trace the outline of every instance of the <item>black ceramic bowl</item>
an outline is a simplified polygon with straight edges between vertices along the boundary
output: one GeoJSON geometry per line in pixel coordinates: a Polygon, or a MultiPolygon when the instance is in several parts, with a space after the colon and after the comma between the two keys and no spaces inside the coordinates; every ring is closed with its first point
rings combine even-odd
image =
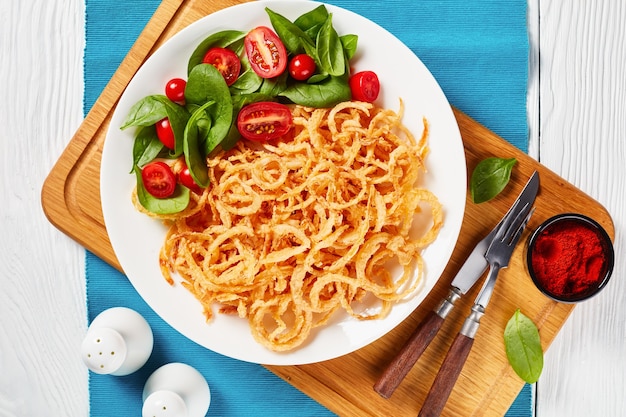
{"type": "Polygon", "coordinates": [[[572,303],[583,301],[595,295],[605,287],[612,274],[614,262],[614,249],[610,238],[605,230],[594,220],[581,214],[565,213],[550,218],[541,224],[530,236],[527,249],[527,265],[530,276],[539,290],[549,297],[559,302],[572,303]]]}

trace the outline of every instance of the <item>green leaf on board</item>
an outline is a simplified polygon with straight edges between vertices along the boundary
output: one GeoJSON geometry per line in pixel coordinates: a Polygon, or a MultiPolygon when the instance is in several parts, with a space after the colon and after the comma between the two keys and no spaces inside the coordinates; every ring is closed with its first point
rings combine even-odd
{"type": "Polygon", "coordinates": [[[537,381],[541,374],[543,367],[543,351],[538,330],[533,321],[523,314],[518,308],[505,327],[504,338],[506,354],[510,364],[519,377],[528,383],[533,383],[537,381]]]}
{"type": "Polygon", "coordinates": [[[470,194],[473,202],[477,204],[488,201],[495,197],[505,188],[509,181],[512,169],[517,162],[516,158],[503,158],[491,157],[485,159],[478,163],[472,173],[470,181],[470,194]]]}

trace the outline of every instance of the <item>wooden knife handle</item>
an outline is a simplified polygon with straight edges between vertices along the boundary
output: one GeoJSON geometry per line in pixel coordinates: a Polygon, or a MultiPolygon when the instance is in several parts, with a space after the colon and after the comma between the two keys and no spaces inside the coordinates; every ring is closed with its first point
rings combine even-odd
{"type": "Polygon", "coordinates": [[[374,386],[375,391],[385,398],[389,398],[422,354],[433,339],[441,327],[444,319],[432,310],[429,314],[415,330],[398,354],[387,367],[379,379],[374,386]]]}
{"type": "Polygon", "coordinates": [[[458,378],[468,356],[474,341],[474,339],[463,334],[459,333],[454,340],[434,381],[423,405],[418,417],[438,417],[441,413],[458,378]]]}

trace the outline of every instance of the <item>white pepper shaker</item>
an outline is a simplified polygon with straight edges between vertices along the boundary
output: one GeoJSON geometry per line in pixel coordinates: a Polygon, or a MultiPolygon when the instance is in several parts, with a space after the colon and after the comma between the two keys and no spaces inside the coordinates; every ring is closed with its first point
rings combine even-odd
{"type": "Polygon", "coordinates": [[[167,364],[155,370],[145,383],[142,396],[143,400],[142,417],[205,417],[210,405],[211,396],[208,384],[204,377],[194,368],[186,364],[177,362],[167,364]]]}
{"type": "Polygon", "coordinates": [[[140,314],[133,310],[125,307],[114,307],[103,311],[95,317],[89,327],[81,347],[82,358],[87,367],[95,373],[122,376],[130,374],[138,370],[146,363],[152,352],[154,339],[152,331],[148,323],[140,314]]]}

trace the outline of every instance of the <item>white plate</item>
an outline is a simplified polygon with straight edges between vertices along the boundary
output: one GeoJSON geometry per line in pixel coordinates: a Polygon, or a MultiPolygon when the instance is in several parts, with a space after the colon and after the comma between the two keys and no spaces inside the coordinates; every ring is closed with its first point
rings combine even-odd
{"type": "Polygon", "coordinates": [[[153,54],[139,70],[122,96],[113,116],[103,149],[101,169],[101,200],[106,227],[115,253],[125,273],[138,292],[154,311],[175,329],[190,339],[211,350],[236,359],[262,364],[289,365],[319,362],[350,353],[380,338],[401,322],[420,304],[437,282],[450,257],[458,237],[464,214],[466,191],[466,166],[460,133],[449,103],[433,76],[411,50],[386,30],[365,18],[347,10],[326,4],[339,34],[356,34],[359,38],[358,54],[353,63],[354,70],[374,70],[380,78],[382,90],[377,103],[396,110],[401,97],[405,104],[405,124],[419,134],[422,130],[422,116],[429,120],[430,133],[425,186],[437,195],[445,208],[445,223],[436,241],[424,251],[426,270],[423,285],[417,294],[394,306],[389,316],[383,320],[359,321],[343,315],[339,316],[330,324],[315,331],[305,345],[286,353],[271,352],[253,340],[246,320],[217,314],[212,323],[206,323],[199,303],[181,285],[169,286],[159,271],[158,256],[166,231],[160,223],[136,211],[129,198],[136,179],[129,171],[132,164],[133,132],[118,129],[131,106],[145,95],[160,94],[165,83],[173,77],[185,77],[188,58],[197,45],[209,34],[226,29],[249,30],[259,25],[271,26],[264,8],[268,7],[292,20],[317,6],[315,2],[286,0],[244,3],[209,15],[179,32],[153,54]]]}

